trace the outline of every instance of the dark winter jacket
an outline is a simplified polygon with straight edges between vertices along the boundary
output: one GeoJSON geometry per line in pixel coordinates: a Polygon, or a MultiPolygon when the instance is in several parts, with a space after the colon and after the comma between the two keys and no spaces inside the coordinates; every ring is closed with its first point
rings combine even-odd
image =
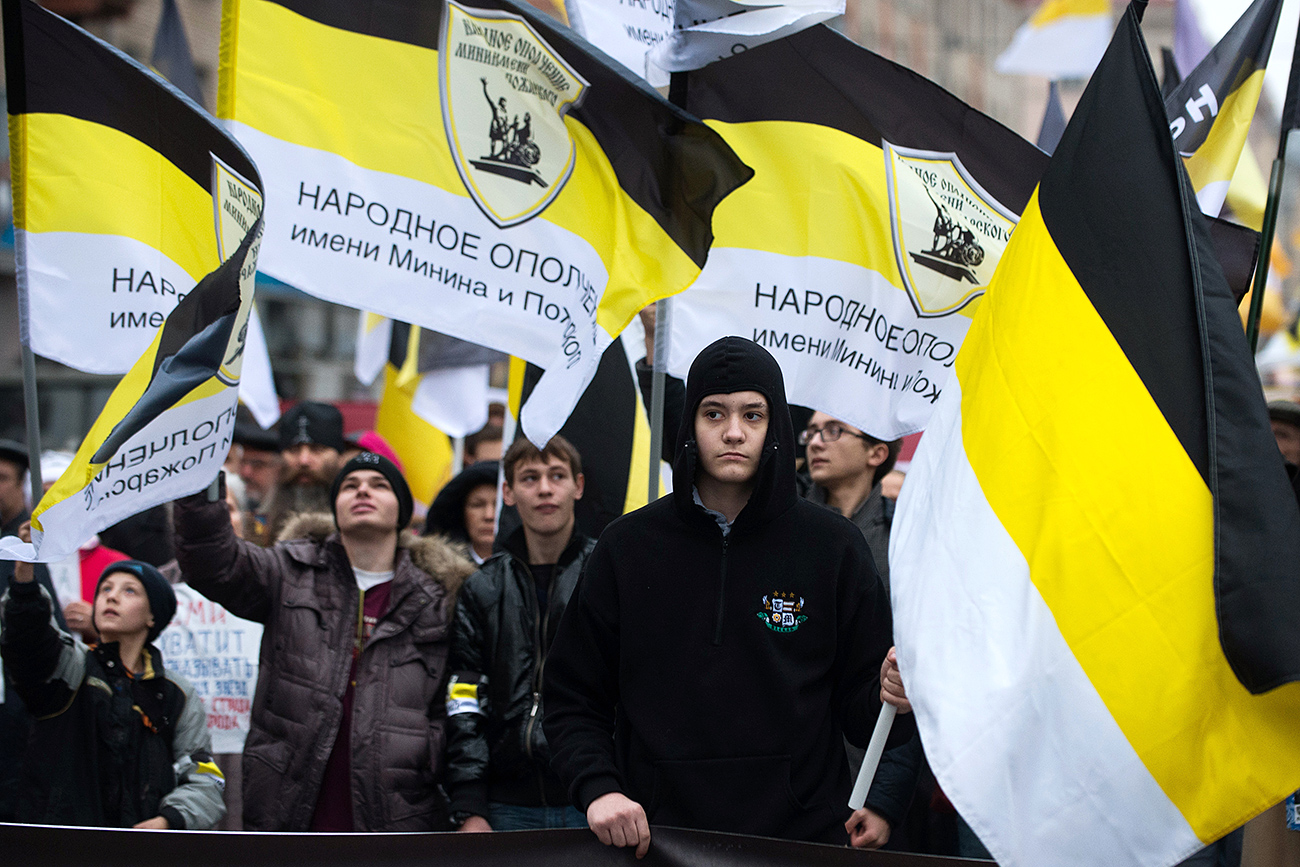
{"type": "Polygon", "coordinates": [[[144,675],[131,677],[122,665],[115,642],[88,648],[55,626],[52,596],[37,583],[12,583],[0,606],[0,648],[17,690],[36,719],[18,793],[17,821],[41,824],[125,827],[162,815],[173,829],[209,830],[224,814],[221,773],[213,762],[202,703],[186,679],[164,671],[161,653],[152,645],[144,648],[144,675]]]}
{"type": "MultiPolygon", "coordinates": [[[[26,753],[33,721],[6,669],[3,674],[4,680],[2,685],[4,700],[0,702],[0,822],[16,821],[20,772],[26,753]]],[[[39,563],[33,565],[35,582],[44,587],[52,599],[56,597],[47,566],[39,563]]],[[[22,510],[8,523],[0,525],[0,536],[17,535],[19,527],[30,518],[29,512],[22,510]]],[[[0,595],[7,590],[14,573],[14,561],[0,560],[0,595]]],[[[56,604],[54,614],[59,630],[67,629],[61,610],[56,604]]]]}
{"type": "MultiPolygon", "coordinates": [[[[546,729],[555,768],[582,810],[602,794],[619,791],[644,805],[651,823],[844,844],[851,786],[843,739],[865,746],[879,710],[879,670],[892,639],[889,607],[861,533],[846,519],[799,498],[795,490],[794,437],[779,367],[768,353],[748,340],[728,338],[705,349],[692,367],[674,471],[674,494],[612,523],[599,540],[558,633],[545,671],[546,729]],[[706,394],[760,391],[770,402],[769,425],[754,492],[725,537],[715,519],[693,501],[697,451],[693,427],[694,410],[706,394]]],[[[915,730],[907,715],[896,728],[895,743],[915,730]]]]}
{"type": "MultiPolygon", "coordinates": [[[[223,504],[197,494],[175,503],[178,561],[189,584],[236,615],[264,624],[259,673],[243,760],[244,825],[247,830],[305,831],[311,824],[326,766],[340,729],[343,697],[348,684],[362,601],[346,552],[328,515],[304,515],[287,525],[281,541],[267,549],[235,538],[223,504]]],[[[350,741],[354,826],[357,831],[426,831],[442,827],[446,807],[437,789],[444,738],[447,639],[455,593],[473,567],[441,539],[401,535],[389,606],[358,658],[350,741]]]]}
{"type": "Polygon", "coordinates": [[[566,789],[550,768],[550,751],[542,729],[541,683],[545,660],[560,621],[595,541],[575,532],[558,561],[546,595],[546,611],[540,611],[534,578],[530,569],[522,526],[504,541],[503,549],[465,582],[458,597],[449,658],[454,681],[449,685],[446,783],[453,813],[487,816],[488,801],[527,806],[563,806],[569,802],[566,789]]]}

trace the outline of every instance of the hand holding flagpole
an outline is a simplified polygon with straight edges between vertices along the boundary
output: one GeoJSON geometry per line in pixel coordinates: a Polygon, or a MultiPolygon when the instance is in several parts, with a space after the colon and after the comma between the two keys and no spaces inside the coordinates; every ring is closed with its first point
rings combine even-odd
{"type": "Polygon", "coordinates": [[[880,682],[882,706],[860,770],[849,800],[849,808],[856,811],[862,808],[875,775],[896,715],[900,710],[906,714],[912,710],[905,691],[897,664],[896,649],[891,647],[882,666],[880,682]]]}

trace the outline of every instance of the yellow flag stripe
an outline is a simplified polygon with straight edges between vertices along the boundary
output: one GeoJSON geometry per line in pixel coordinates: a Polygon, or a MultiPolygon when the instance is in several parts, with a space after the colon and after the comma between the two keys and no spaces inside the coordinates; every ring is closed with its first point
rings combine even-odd
{"type": "Polygon", "coordinates": [[[15,125],[26,144],[25,157],[20,183],[15,185],[15,226],[31,232],[69,232],[130,237],[158,250],[198,281],[220,265],[213,230],[214,215],[212,193],[198,186],[166,158],[134,138],[112,128],[60,114],[26,114],[15,125]],[[112,167],[102,172],[86,172],[86,165],[112,167]]]}
{"type": "MultiPolygon", "coordinates": [[[[508,410],[514,418],[519,419],[522,407],[522,392],[527,366],[527,361],[521,357],[511,356],[509,360],[507,388],[508,410]]],[[[509,447],[509,442],[504,446],[509,447]]]]}
{"type": "MultiPolygon", "coordinates": [[[[707,120],[745,163],[755,169],[755,177],[720,203],[714,213],[714,248],[734,248],[765,251],[795,258],[813,257],[846,262],[874,271],[902,292],[905,288],[894,249],[890,212],[890,195],[883,149],[840,130],[817,124],[783,121],[754,121],[735,123],[707,120]]],[[[979,304],[978,298],[957,313],[972,317],[979,304]]]]}
{"type": "Polygon", "coordinates": [[[1104,15],[1108,15],[1110,10],[1108,0],[1047,0],[1039,8],[1030,19],[1030,26],[1041,27],[1064,18],[1075,17],[1092,17],[1104,15]]]}
{"type": "Polygon", "coordinates": [[[754,178],[722,202],[714,212],[714,246],[762,250],[793,257],[815,256],[856,264],[875,270],[900,289],[905,288],[894,257],[884,154],[881,148],[837,129],[816,124],[781,121],[723,122],[711,120],[705,122],[718,132],[744,162],[756,170],[754,178]]]}
{"type": "MultiPolygon", "coordinates": [[[[650,460],[661,460],[660,455],[652,455],[650,449],[650,429],[647,412],[639,389],[634,386],[636,404],[633,423],[633,439],[628,471],[628,482],[625,494],[623,513],[626,514],[648,504],[648,488],[650,460]]],[[[661,475],[659,490],[660,497],[666,492],[661,475]]],[[[676,432],[671,432],[670,436],[676,437],[676,432]]]]}
{"type": "Polygon", "coordinates": [[[417,415],[411,407],[419,379],[404,388],[396,386],[397,372],[390,363],[384,370],[384,387],[377,413],[375,429],[390,445],[402,461],[406,480],[416,501],[427,505],[449,477],[453,455],[450,439],[442,432],[417,415]]]}
{"type": "MultiPolygon", "coordinates": [[[[81,492],[105,464],[92,463],[91,459],[108,437],[116,425],[138,402],[152,380],[153,367],[162,333],[160,328],[149,347],[135,364],[121,379],[78,449],[71,465],[46,493],[32,512],[32,524],[34,528],[44,530],[39,518],[48,508],[81,492]]],[[[172,406],[178,407],[219,393],[228,387],[214,377],[207,380],[172,406]]]]}
{"type": "Polygon", "coordinates": [[[395,381],[396,386],[403,389],[415,387],[420,377],[419,365],[420,337],[423,329],[416,327],[408,327],[409,334],[406,347],[406,354],[395,381]]]}
{"type": "Polygon", "coordinates": [[[1208,184],[1217,181],[1228,181],[1232,179],[1239,159],[1246,144],[1248,132],[1256,110],[1264,79],[1264,70],[1260,69],[1254,73],[1225,99],[1204,142],[1190,157],[1185,158],[1185,164],[1194,187],[1198,191],[1208,184]]]}
{"type": "MultiPolygon", "coordinates": [[[[437,51],[325,26],[265,0],[239,0],[238,19],[224,24],[230,34],[222,60],[223,74],[235,79],[223,87],[219,108],[221,116],[238,120],[282,141],[335,153],[362,167],[415,179],[459,196],[469,197],[454,164],[442,123],[437,51]]],[[[616,172],[591,132],[570,115],[564,120],[576,143],[576,164],[568,183],[540,218],[587,238],[605,264],[610,280],[598,312],[598,322],[611,336],[616,334],[648,303],[687,287],[700,270],[667,236],[660,225],[621,189],[616,172]],[[607,215],[593,222],[592,214],[607,215]]]]}
{"type": "Polygon", "coordinates": [[[1278,801],[1300,780],[1300,755],[1281,733],[1291,729],[1278,721],[1300,719],[1300,683],[1260,696],[1250,696],[1231,672],[1218,643],[1213,584],[1213,523],[1211,494],[1142,383],[1060,255],[1043,222],[1036,194],[1020,223],[955,364],[962,391],[963,445],[987,499],[1029,564],[1031,577],[1077,659],[1141,760],[1201,839],[1211,840],[1250,817],[1233,813],[1267,793],[1278,801]]]}

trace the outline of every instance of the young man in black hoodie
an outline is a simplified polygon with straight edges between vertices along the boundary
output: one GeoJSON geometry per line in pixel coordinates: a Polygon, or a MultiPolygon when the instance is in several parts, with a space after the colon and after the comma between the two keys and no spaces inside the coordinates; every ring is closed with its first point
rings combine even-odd
{"type": "MultiPolygon", "coordinates": [[[[754,342],[730,336],[704,349],[691,367],[674,465],[674,494],[610,524],[598,542],[559,629],[545,672],[546,730],[555,769],[602,842],[646,852],[650,823],[844,844],[851,783],[842,738],[866,746],[884,695],[902,710],[909,709],[891,653],[892,629],[888,602],[862,534],[845,518],[799,498],[795,485],[794,438],[779,365],[754,342]]],[[[901,717],[892,741],[901,742],[914,729],[910,717],[901,717]]]]}

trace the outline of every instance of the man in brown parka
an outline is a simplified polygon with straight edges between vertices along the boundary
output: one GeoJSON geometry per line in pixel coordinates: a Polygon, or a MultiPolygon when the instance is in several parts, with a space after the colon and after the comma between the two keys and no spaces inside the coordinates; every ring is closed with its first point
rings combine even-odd
{"type": "Polygon", "coordinates": [[[399,469],[388,459],[364,451],[341,468],[329,495],[334,515],[304,515],[289,523],[275,546],[264,549],[235,537],[221,497],[211,503],[203,493],[177,501],[175,512],[178,562],[189,584],[236,615],[265,624],[257,685],[243,758],[244,827],[249,830],[306,831],[426,831],[446,828],[446,808],[437,786],[444,740],[447,634],[457,588],[474,567],[442,540],[403,532],[412,512],[412,497],[399,469]]]}

